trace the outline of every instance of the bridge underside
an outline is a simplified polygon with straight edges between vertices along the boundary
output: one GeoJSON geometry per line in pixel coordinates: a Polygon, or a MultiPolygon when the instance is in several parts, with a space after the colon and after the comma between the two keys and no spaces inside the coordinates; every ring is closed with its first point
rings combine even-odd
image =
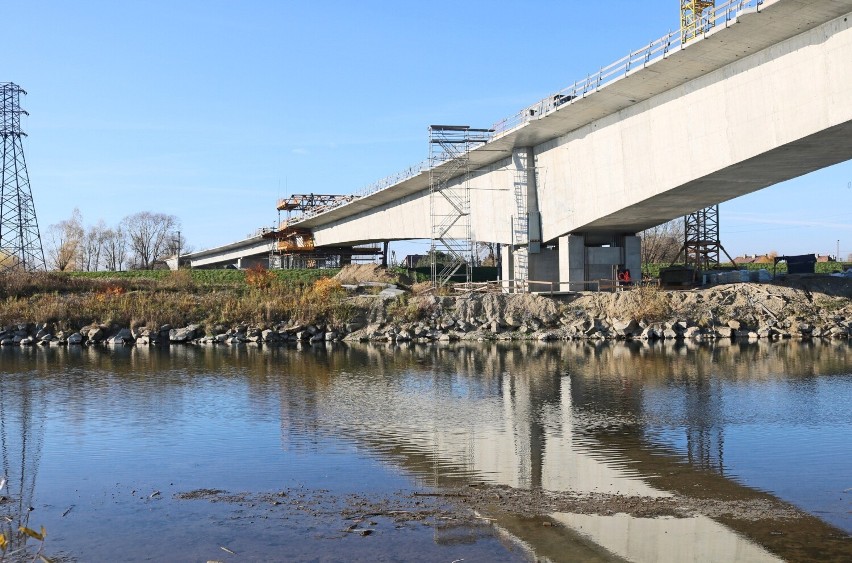
{"type": "Polygon", "coordinates": [[[696,210],[730,200],[814,171],[852,159],[852,120],[798,140],[692,181],[593,221],[583,226],[582,231],[586,233],[639,232],[696,210]]]}

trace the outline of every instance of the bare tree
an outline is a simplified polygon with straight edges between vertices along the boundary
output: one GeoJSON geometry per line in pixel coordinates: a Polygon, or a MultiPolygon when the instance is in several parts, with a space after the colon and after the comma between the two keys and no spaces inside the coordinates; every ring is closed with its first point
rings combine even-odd
{"type": "Polygon", "coordinates": [[[80,260],[81,258],[80,270],[85,271],[96,271],[100,269],[107,228],[103,220],[100,220],[97,225],[90,226],[86,233],[81,245],[80,260]]]}
{"type": "Polygon", "coordinates": [[[496,255],[496,249],[497,243],[477,241],[475,245],[475,265],[488,266],[495,266],[497,262],[496,255]]]}
{"type": "Polygon", "coordinates": [[[187,242],[186,237],[179,232],[181,231],[173,231],[172,235],[167,242],[166,248],[163,254],[165,256],[171,256],[184,255],[193,252],[193,246],[187,242]]]}
{"type": "Polygon", "coordinates": [[[47,248],[47,259],[50,266],[59,271],[65,271],[73,268],[77,265],[85,232],[84,231],[82,215],[79,209],[75,207],[70,218],[59,222],[48,227],[49,238],[47,248]]]}
{"type": "Polygon", "coordinates": [[[676,219],[646,230],[640,233],[642,240],[642,264],[668,264],[676,259],[684,243],[684,225],[682,219],[676,219]]]}
{"type": "Polygon", "coordinates": [[[122,222],[122,227],[125,231],[129,242],[129,249],[132,254],[134,266],[141,269],[152,269],[155,261],[167,254],[168,246],[176,237],[176,231],[180,226],[179,219],[172,215],[145,211],[128,216],[122,222]]]}
{"type": "Polygon", "coordinates": [[[128,241],[125,232],[120,225],[113,229],[107,229],[104,233],[104,239],[103,252],[104,256],[103,265],[107,270],[114,271],[122,271],[128,256],[128,241]]]}

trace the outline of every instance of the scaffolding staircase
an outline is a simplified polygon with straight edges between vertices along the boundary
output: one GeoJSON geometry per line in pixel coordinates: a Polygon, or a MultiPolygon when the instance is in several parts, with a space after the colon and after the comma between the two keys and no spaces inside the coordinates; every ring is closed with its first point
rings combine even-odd
{"type": "MultiPolygon", "coordinates": [[[[515,204],[515,217],[513,222],[514,286],[516,292],[525,286],[524,282],[528,280],[529,274],[528,268],[529,256],[529,218],[527,206],[528,190],[528,174],[525,166],[521,166],[515,172],[514,190],[515,204]]],[[[524,161],[526,157],[521,157],[524,161]]]]}
{"type": "Polygon", "coordinates": [[[492,131],[487,129],[473,129],[468,126],[432,125],[429,129],[430,209],[431,233],[430,257],[431,267],[431,280],[434,287],[440,287],[452,282],[462,283],[469,285],[472,279],[472,268],[474,245],[471,236],[470,209],[470,163],[469,154],[472,149],[488,141],[492,131]]]}

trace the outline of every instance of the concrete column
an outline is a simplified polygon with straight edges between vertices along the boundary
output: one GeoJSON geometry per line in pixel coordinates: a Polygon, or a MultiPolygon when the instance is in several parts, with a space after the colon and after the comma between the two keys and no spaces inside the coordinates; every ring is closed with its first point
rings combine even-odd
{"type": "Polygon", "coordinates": [[[514,246],[506,244],[508,245],[502,245],[500,250],[501,254],[501,272],[503,283],[503,291],[513,292],[514,272],[514,258],[513,254],[514,246]]]}
{"type": "MultiPolygon", "coordinates": [[[[524,204],[526,208],[527,230],[523,241],[514,240],[515,243],[527,243],[530,255],[540,252],[542,239],[541,228],[541,218],[539,209],[535,160],[535,152],[533,147],[519,147],[514,149],[512,158],[516,175],[513,182],[523,181],[525,191],[524,204]]],[[[514,209],[513,216],[517,214],[517,209],[514,209]]],[[[517,184],[511,188],[517,190],[517,184]]],[[[517,196],[513,193],[513,200],[517,196]]]]}
{"type": "Polygon", "coordinates": [[[541,248],[539,253],[528,255],[528,274],[529,280],[540,282],[553,282],[553,285],[543,284],[530,284],[530,291],[539,292],[559,291],[558,281],[560,281],[559,252],[555,249],[541,248]]]}
{"type": "Polygon", "coordinates": [[[535,254],[540,252],[542,239],[541,228],[541,219],[538,198],[535,152],[533,147],[527,147],[525,160],[526,166],[527,190],[528,234],[528,241],[529,254],[535,254]]]}
{"type": "Polygon", "coordinates": [[[580,291],[586,288],[583,284],[575,282],[585,282],[585,240],[583,236],[577,235],[568,235],[559,237],[558,252],[559,278],[561,291],[580,291]]]}
{"type": "Polygon", "coordinates": [[[641,238],[637,236],[624,236],[624,264],[626,268],[630,270],[632,280],[637,281],[641,281],[641,238]]]}

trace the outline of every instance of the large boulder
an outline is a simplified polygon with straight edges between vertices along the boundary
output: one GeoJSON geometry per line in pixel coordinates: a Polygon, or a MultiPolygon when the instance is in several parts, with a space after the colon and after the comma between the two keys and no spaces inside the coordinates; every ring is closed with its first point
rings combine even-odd
{"type": "Polygon", "coordinates": [[[190,341],[196,337],[196,334],[199,330],[199,325],[191,324],[186,327],[177,329],[171,329],[169,332],[169,341],[176,343],[184,343],[190,341]]]}
{"type": "Polygon", "coordinates": [[[99,342],[104,339],[105,333],[102,327],[95,325],[85,327],[80,331],[88,340],[95,343],[99,342]]]}
{"type": "Polygon", "coordinates": [[[627,337],[631,337],[642,332],[638,323],[634,320],[619,320],[612,323],[612,328],[618,336],[627,337]]]}

